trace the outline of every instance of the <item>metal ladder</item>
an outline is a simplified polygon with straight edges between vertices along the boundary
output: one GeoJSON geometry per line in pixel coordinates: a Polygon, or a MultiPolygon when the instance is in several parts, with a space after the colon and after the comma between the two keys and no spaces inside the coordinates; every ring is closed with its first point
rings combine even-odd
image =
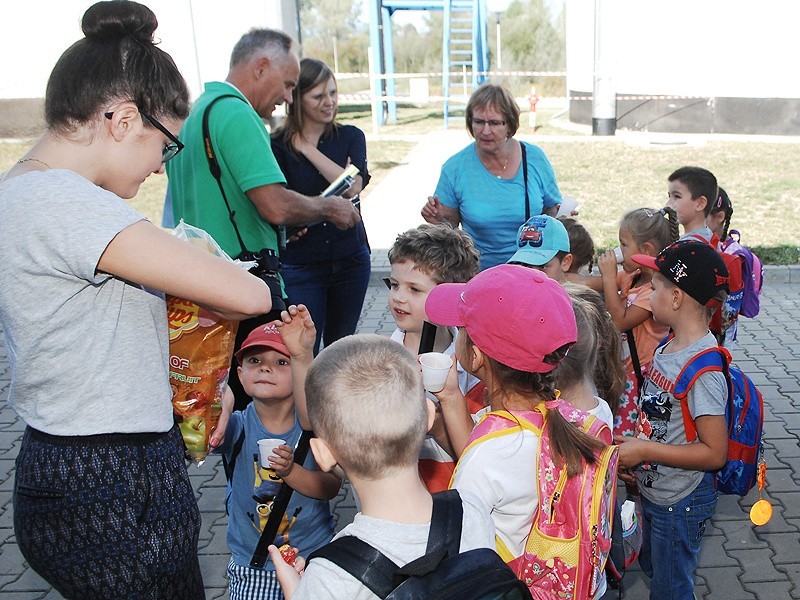
{"type": "Polygon", "coordinates": [[[480,73],[487,71],[488,67],[487,25],[485,0],[443,0],[443,17],[443,103],[444,125],[447,129],[449,120],[457,118],[453,114],[453,104],[464,107],[475,88],[486,80],[486,75],[480,73]]]}

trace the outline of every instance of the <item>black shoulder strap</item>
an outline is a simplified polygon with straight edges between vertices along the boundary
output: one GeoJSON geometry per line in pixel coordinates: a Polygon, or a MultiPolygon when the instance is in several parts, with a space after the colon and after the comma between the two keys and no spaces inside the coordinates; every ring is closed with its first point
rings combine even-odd
{"type": "Polygon", "coordinates": [[[528,186],[528,174],[527,155],[526,148],[523,142],[520,141],[521,155],[521,159],[523,171],[525,201],[525,223],[530,219],[530,206],[528,186]]]}
{"type": "Polygon", "coordinates": [[[227,481],[230,482],[233,480],[233,475],[236,461],[242,449],[245,437],[245,429],[243,428],[234,444],[231,455],[229,460],[223,453],[222,458],[224,472],[226,476],[227,481]]]}
{"type": "MultiPolygon", "coordinates": [[[[268,546],[273,544],[292,495],[293,489],[284,482],[280,487],[274,499],[270,513],[250,562],[250,566],[256,568],[262,568],[268,557],[268,546]]],[[[309,450],[309,442],[313,434],[309,431],[303,430],[294,452],[294,462],[299,465],[303,464],[309,450]]]]}
{"type": "Polygon", "coordinates": [[[432,352],[434,347],[437,330],[437,326],[427,321],[423,321],[422,332],[421,330],[420,341],[418,348],[418,355],[425,353],[432,352]]]}
{"type": "Polygon", "coordinates": [[[320,557],[325,558],[338,566],[360,581],[380,598],[385,598],[409,576],[422,577],[434,571],[445,558],[459,555],[463,514],[463,506],[457,490],[448,490],[433,495],[433,506],[431,523],[425,555],[401,567],[397,565],[382,553],[369,544],[352,536],[346,536],[338,539],[311,554],[308,560],[320,557]]]}
{"type": "MultiPolygon", "coordinates": [[[[232,94],[223,94],[213,99],[207,106],[203,114],[202,125],[203,145],[208,162],[210,171],[216,180],[225,205],[229,214],[229,218],[234,229],[235,233],[243,254],[248,252],[235,221],[235,211],[232,210],[221,182],[221,168],[217,159],[211,140],[209,126],[209,116],[210,110],[216,102],[224,98],[235,98],[244,101],[240,96],[232,94]]],[[[276,232],[277,239],[281,242],[282,238],[280,228],[274,224],[270,224],[276,232]]]]}
{"type": "Polygon", "coordinates": [[[202,125],[203,145],[208,162],[210,171],[217,182],[225,205],[229,214],[229,218],[234,229],[235,233],[243,254],[247,252],[246,248],[235,221],[235,213],[231,208],[223,187],[221,180],[221,168],[215,154],[211,140],[209,128],[209,114],[212,107],[220,100],[224,98],[236,98],[242,100],[239,96],[232,94],[224,94],[213,99],[207,106],[203,114],[202,125]]]}
{"type": "Polygon", "coordinates": [[[237,458],[241,452],[245,437],[244,427],[234,444],[230,459],[227,459],[223,453],[222,458],[223,468],[228,485],[226,490],[225,507],[226,516],[229,514],[228,509],[232,490],[234,471],[237,458]]]}
{"type": "Polygon", "coordinates": [[[401,580],[394,581],[399,567],[381,552],[369,544],[354,536],[344,536],[333,541],[315,551],[308,557],[308,561],[318,558],[325,558],[345,571],[363,584],[381,599],[385,598],[400,584],[401,580]]]}
{"type": "Polygon", "coordinates": [[[637,392],[637,396],[640,394],[644,383],[644,378],[642,371],[634,338],[633,329],[630,329],[625,332],[630,352],[632,363],[638,386],[637,392]]]}
{"type": "Polygon", "coordinates": [[[457,489],[451,489],[433,494],[433,507],[431,525],[426,552],[444,551],[445,555],[452,556],[459,555],[463,514],[463,505],[457,489]]]}

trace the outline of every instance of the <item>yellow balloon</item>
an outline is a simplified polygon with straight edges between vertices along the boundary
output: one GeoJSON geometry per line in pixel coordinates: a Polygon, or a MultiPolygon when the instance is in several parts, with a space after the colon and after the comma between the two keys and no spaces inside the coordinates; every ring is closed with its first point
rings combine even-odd
{"type": "Polygon", "coordinates": [[[751,507],[750,514],[750,518],[751,522],[758,526],[766,524],[771,518],[773,511],[772,507],[766,499],[760,499],[751,507]]]}

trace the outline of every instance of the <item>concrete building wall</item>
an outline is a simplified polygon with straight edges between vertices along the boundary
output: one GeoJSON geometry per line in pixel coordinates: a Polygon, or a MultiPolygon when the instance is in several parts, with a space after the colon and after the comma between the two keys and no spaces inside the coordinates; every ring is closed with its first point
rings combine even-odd
{"type": "MultiPolygon", "coordinates": [[[[14,0],[3,5],[3,33],[0,37],[0,138],[18,130],[41,130],[41,121],[31,121],[31,115],[41,118],[41,100],[44,96],[48,76],[61,53],[71,44],[83,37],[80,27],[80,18],[94,0],[14,0]]],[[[155,36],[162,40],[161,47],[172,56],[189,84],[193,97],[199,95],[204,81],[225,79],[231,50],[243,33],[256,26],[282,29],[297,39],[295,0],[138,0],[153,10],[160,22],[155,36]]]]}
{"type": "MultiPolygon", "coordinates": [[[[617,95],[618,128],[644,129],[658,131],[698,131],[800,134],[800,77],[796,76],[794,66],[800,53],[800,41],[796,34],[796,25],[800,20],[800,3],[795,0],[765,0],[758,2],[739,0],[672,0],[668,1],[608,0],[603,4],[612,12],[608,34],[613,40],[614,83],[617,95]],[[655,99],[651,96],[669,96],[663,99],[655,99]]],[[[594,0],[567,0],[567,86],[572,96],[591,97],[593,86],[594,34],[594,0]]],[[[591,99],[571,101],[570,117],[577,122],[591,122],[591,99]]]]}

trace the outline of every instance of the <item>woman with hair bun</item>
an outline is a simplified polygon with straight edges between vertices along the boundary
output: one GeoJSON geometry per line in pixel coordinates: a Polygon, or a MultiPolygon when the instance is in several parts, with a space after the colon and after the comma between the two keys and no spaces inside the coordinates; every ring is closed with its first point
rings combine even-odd
{"type": "Polygon", "coordinates": [[[189,109],[189,91],[171,57],[152,43],[158,20],[149,8],[130,0],[94,3],[82,17],[83,38],[66,50],[54,67],[47,86],[45,112],[48,130],[0,181],[0,203],[5,214],[0,222],[0,315],[12,373],[8,401],[27,425],[17,460],[13,497],[15,537],[28,564],[66,598],[205,598],[197,554],[200,515],[185,466],[182,440],[173,422],[168,366],[169,354],[165,293],[178,295],[232,320],[270,311],[267,286],[256,277],[162,231],[125,203],[151,173],[163,174],[165,163],[184,147],[176,136],[189,109]]]}

